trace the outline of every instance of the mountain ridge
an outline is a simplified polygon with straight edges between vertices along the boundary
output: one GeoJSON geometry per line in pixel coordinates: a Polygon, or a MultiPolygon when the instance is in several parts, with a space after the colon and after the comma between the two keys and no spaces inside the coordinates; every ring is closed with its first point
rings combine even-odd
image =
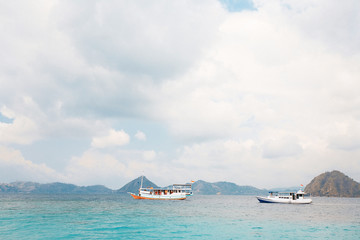
{"type": "MultiPolygon", "coordinates": [[[[112,190],[102,185],[84,186],[78,186],[73,184],[56,182],[43,184],[34,182],[27,182],[21,181],[9,183],[0,183],[0,193],[23,193],[46,194],[109,194],[113,193],[118,194],[130,192],[137,192],[140,187],[142,175],[126,184],[118,190],[112,190]]],[[[249,195],[264,194],[268,191],[264,189],[258,189],[251,186],[240,186],[234,183],[223,181],[212,183],[201,180],[198,180],[192,184],[194,193],[200,195],[249,195]]],[[[158,186],[144,176],[143,179],[143,187],[152,187],[157,188],[158,186]]]]}
{"type": "Polygon", "coordinates": [[[193,183],[193,190],[194,194],[203,195],[254,195],[258,195],[267,194],[268,190],[263,189],[259,189],[251,186],[240,186],[236,184],[231,182],[221,181],[212,183],[201,180],[199,180],[193,183]]]}
{"type": "Polygon", "coordinates": [[[16,181],[18,182],[4,183],[0,184],[0,193],[24,193],[47,194],[109,194],[114,192],[110,189],[102,185],[82,186],[78,186],[73,184],[56,182],[52,183],[46,183],[44,184],[33,182],[16,181]]]}
{"type": "MultiPolygon", "coordinates": [[[[0,183],[0,194],[13,193],[55,194],[120,194],[130,192],[136,193],[140,186],[142,177],[143,177],[143,187],[159,187],[143,175],[129,182],[119,189],[115,190],[110,189],[102,185],[82,186],[78,186],[73,184],[56,182],[43,184],[34,182],[27,182],[21,181],[9,183],[0,183]]],[[[343,197],[360,197],[360,184],[339,171],[335,170],[334,171],[321,174],[313,179],[305,188],[305,192],[309,193],[314,196],[343,197]]],[[[198,180],[192,184],[193,193],[197,195],[266,195],[269,190],[265,189],[260,189],[250,186],[240,186],[231,182],[222,181],[210,183],[203,180],[198,180]]]]}

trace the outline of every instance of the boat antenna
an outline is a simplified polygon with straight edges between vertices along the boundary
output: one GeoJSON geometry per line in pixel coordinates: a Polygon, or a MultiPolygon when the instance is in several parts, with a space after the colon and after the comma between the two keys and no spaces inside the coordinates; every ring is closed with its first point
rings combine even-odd
{"type": "Polygon", "coordinates": [[[141,190],[143,183],[143,177],[145,176],[142,175],[140,188],[141,190]]]}

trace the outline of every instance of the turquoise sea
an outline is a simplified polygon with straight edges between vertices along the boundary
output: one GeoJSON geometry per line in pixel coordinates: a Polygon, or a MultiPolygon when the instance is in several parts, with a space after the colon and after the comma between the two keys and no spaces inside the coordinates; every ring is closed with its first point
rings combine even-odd
{"type": "Polygon", "coordinates": [[[260,204],[254,196],[193,196],[183,201],[168,201],[134,200],[128,195],[25,195],[18,194],[14,195],[0,195],[0,239],[360,239],[360,198],[313,198],[313,205],[260,204]]]}

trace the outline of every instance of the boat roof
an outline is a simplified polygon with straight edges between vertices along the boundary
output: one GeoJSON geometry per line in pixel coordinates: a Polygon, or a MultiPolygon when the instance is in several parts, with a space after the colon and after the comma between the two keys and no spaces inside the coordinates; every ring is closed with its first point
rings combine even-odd
{"type": "Polygon", "coordinates": [[[192,189],[179,188],[175,188],[171,186],[172,187],[156,187],[158,188],[150,187],[143,187],[139,189],[155,190],[190,190],[192,189]]]}
{"type": "Polygon", "coordinates": [[[301,190],[295,191],[282,192],[276,191],[269,191],[269,193],[273,193],[284,194],[291,194],[289,193],[298,194],[305,194],[305,192],[300,189],[301,190]]]}

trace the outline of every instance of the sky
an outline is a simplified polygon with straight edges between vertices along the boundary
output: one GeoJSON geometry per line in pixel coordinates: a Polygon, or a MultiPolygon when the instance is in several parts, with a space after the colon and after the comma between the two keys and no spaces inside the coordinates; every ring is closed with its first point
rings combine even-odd
{"type": "Polygon", "coordinates": [[[84,186],[100,184],[116,190],[142,174],[160,186],[199,180],[212,182],[225,181],[262,188],[297,186],[308,184],[315,176],[327,171],[339,170],[360,183],[360,14],[360,2],[356,0],[220,0],[179,1],[71,0],[0,1],[0,182],[31,181],[43,183],[62,182],[84,186]]]}

